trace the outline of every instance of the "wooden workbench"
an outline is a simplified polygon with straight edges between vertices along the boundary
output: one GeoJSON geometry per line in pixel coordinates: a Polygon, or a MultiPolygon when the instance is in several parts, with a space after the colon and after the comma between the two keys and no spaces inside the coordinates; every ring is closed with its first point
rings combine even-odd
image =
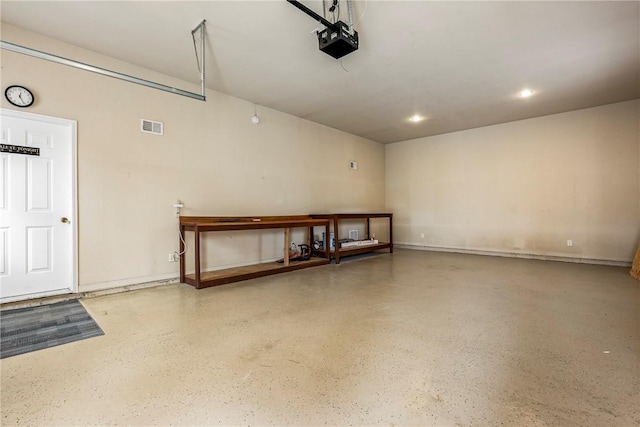
{"type": "Polygon", "coordinates": [[[313,235],[313,227],[319,226],[325,228],[325,233],[328,237],[330,224],[328,219],[315,219],[305,215],[297,216],[234,217],[194,216],[180,216],[180,236],[185,236],[186,232],[194,232],[194,253],[195,262],[193,274],[186,274],[186,262],[185,243],[181,237],[180,242],[180,281],[193,286],[197,289],[225,284],[275,274],[322,265],[330,263],[329,255],[325,254],[318,258],[312,258],[306,261],[289,261],[290,232],[291,228],[306,228],[308,232],[307,243],[311,246],[313,235]],[[212,232],[246,230],[265,230],[268,229],[280,229],[284,230],[283,263],[269,262],[205,272],[200,271],[202,266],[200,248],[201,234],[212,232]]]}
{"type": "Polygon", "coordinates": [[[317,219],[325,219],[331,221],[334,234],[335,246],[330,248],[330,234],[325,234],[324,248],[315,252],[322,255],[329,254],[330,259],[334,257],[336,264],[339,264],[342,257],[370,252],[383,249],[389,249],[389,253],[393,253],[393,213],[333,213],[331,214],[311,214],[310,217],[317,219]],[[370,218],[385,218],[388,220],[389,234],[389,241],[364,246],[344,248],[340,247],[339,224],[340,220],[364,220],[366,239],[370,239],[370,218]]]}

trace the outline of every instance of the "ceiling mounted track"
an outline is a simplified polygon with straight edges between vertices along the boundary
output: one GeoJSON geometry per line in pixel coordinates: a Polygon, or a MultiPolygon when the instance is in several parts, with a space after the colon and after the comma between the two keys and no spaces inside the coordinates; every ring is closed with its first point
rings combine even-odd
{"type": "Polygon", "coordinates": [[[326,27],[331,28],[335,27],[335,23],[330,22],[326,18],[321,16],[297,0],[286,0],[291,4],[326,27]]]}
{"type": "Polygon", "coordinates": [[[201,83],[201,93],[199,94],[133,76],[91,65],[74,60],[51,54],[12,43],[4,41],[0,41],[0,48],[6,50],[65,65],[87,71],[156,89],[206,102],[205,89],[205,58],[204,54],[205,50],[205,19],[191,32],[195,42],[195,33],[200,29],[200,58],[197,58],[200,73],[201,83]]]}

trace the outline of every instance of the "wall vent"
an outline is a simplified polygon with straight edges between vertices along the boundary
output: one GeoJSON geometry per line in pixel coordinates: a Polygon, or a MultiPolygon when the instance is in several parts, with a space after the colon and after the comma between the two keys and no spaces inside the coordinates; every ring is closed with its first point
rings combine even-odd
{"type": "Polygon", "coordinates": [[[141,119],[141,131],[144,133],[151,133],[157,135],[163,135],[163,123],[161,122],[148,120],[146,119],[141,119]]]}

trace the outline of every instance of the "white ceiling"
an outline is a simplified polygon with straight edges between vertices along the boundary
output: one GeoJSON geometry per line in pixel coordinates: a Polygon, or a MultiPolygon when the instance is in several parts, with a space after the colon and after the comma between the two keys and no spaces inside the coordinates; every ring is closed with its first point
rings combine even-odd
{"type": "MultiPolygon", "coordinates": [[[[313,30],[320,25],[284,0],[262,1],[1,1],[1,21],[197,84],[199,79],[190,31],[203,19],[207,19],[207,87],[265,106],[376,141],[387,143],[640,98],[640,1],[539,2],[505,1],[500,2],[354,1],[354,13],[360,38],[360,49],[338,61],[319,51],[313,30]],[[537,95],[524,101],[514,95],[525,87],[535,90],[537,95]],[[417,124],[406,119],[416,113],[429,118],[417,124]]],[[[303,0],[303,4],[321,12],[321,1],[303,0]]],[[[341,14],[346,17],[346,3],[341,14]]]]}

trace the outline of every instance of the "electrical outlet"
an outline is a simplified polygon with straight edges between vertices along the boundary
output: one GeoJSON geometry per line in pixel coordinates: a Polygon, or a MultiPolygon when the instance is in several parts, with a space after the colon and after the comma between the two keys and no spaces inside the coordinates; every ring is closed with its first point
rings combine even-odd
{"type": "Polygon", "coordinates": [[[572,247],[573,245],[573,241],[571,240],[567,240],[567,245],[568,247],[572,247]]]}
{"type": "Polygon", "coordinates": [[[425,234],[423,233],[420,234],[421,239],[424,239],[425,238],[425,234]]]}
{"type": "Polygon", "coordinates": [[[170,253],[168,256],[168,261],[171,262],[178,262],[179,260],[179,256],[178,254],[174,252],[175,253],[170,253]]]}

